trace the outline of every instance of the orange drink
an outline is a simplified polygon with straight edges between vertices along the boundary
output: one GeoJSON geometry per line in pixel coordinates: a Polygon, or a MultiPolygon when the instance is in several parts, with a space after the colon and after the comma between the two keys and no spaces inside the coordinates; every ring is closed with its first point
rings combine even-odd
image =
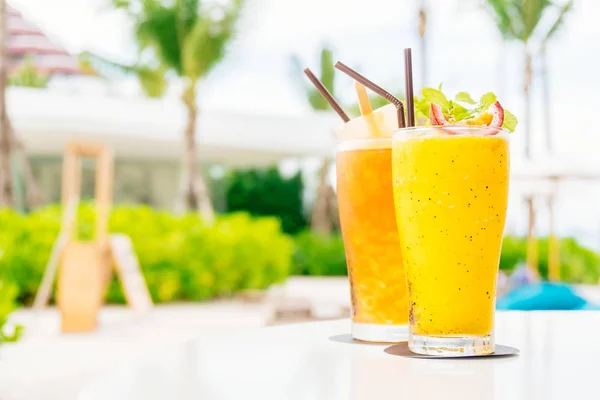
{"type": "MultiPolygon", "coordinates": [[[[380,138],[359,138],[343,141],[339,144],[336,157],[337,189],[339,211],[351,289],[353,319],[352,334],[355,339],[380,342],[394,342],[406,340],[408,316],[406,283],[396,222],[392,186],[392,158],[391,139],[382,134],[380,138]]],[[[377,132],[391,132],[391,127],[389,130],[381,129],[377,132]]],[[[395,118],[395,114],[391,113],[391,118],[395,118]]],[[[382,116],[376,112],[374,116],[382,116]]]]}

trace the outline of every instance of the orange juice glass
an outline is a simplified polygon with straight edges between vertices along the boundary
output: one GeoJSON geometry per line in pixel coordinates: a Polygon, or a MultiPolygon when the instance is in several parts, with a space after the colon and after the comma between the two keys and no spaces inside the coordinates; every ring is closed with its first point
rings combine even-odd
{"type": "Polygon", "coordinates": [[[408,316],[406,281],[402,261],[401,250],[395,218],[392,184],[392,151],[390,138],[373,138],[342,141],[338,146],[336,157],[337,185],[338,204],[351,290],[352,308],[352,335],[355,339],[374,342],[396,342],[406,340],[408,316]]]}
{"type": "Polygon", "coordinates": [[[497,275],[508,201],[509,175],[509,150],[508,135],[505,130],[494,131],[487,127],[452,127],[426,127],[402,129],[394,136],[393,151],[393,178],[396,212],[409,290],[410,318],[409,346],[412,352],[427,354],[485,354],[494,352],[494,337],[493,333],[497,275]]]}

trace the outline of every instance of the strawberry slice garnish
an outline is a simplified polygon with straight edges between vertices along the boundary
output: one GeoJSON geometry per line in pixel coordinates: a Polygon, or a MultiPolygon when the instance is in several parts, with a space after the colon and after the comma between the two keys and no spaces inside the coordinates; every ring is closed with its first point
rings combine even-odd
{"type": "MultiPolygon", "coordinates": [[[[494,135],[501,131],[500,130],[504,121],[504,109],[498,101],[496,101],[489,106],[488,110],[480,114],[473,118],[461,121],[457,123],[452,123],[447,120],[443,112],[442,107],[435,103],[431,103],[430,108],[430,121],[433,126],[489,126],[491,129],[484,134],[489,135],[494,135]]],[[[451,130],[447,130],[448,134],[456,134],[457,132],[451,130]]]]}
{"type": "Polygon", "coordinates": [[[499,128],[501,128],[503,124],[504,120],[504,110],[503,108],[498,101],[496,101],[488,108],[487,112],[492,115],[493,119],[492,120],[489,124],[489,126],[499,128]]]}
{"type": "Polygon", "coordinates": [[[446,119],[443,113],[442,107],[437,104],[433,103],[431,103],[430,108],[430,121],[433,126],[442,126],[451,125],[446,119]]]}

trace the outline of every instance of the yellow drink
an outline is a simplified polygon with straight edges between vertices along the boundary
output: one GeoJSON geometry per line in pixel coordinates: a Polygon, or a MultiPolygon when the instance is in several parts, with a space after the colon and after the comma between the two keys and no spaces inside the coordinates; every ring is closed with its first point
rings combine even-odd
{"type": "Polygon", "coordinates": [[[393,144],[393,186],[398,227],[409,291],[410,337],[413,351],[427,353],[431,350],[487,352],[493,351],[493,328],[497,274],[507,206],[509,174],[509,150],[508,141],[504,133],[492,136],[484,136],[490,131],[480,128],[453,128],[449,135],[443,128],[419,128],[398,133],[393,144]],[[444,338],[470,338],[464,343],[477,343],[471,348],[461,345],[462,341],[444,340],[444,338]],[[478,343],[471,338],[482,338],[478,343]]]}

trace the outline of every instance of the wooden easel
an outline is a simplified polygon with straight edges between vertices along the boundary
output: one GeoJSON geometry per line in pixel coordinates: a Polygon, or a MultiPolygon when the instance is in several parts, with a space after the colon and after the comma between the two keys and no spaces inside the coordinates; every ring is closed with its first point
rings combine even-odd
{"type": "Polygon", "coordinates": [[[108,224],[112,192],[113,158],[112,153],[104,146],[87,143],[69,143],[66,148],[63,165],[62,200],[63,208],[62,229],[53,247],[42,282],[34,303],[34,310],[42,310],[49,300],[53,281],[60,263],[57,292],[57,304],[60,309],[62,332],[89,332],[97,327],[97,314],[103,303],[106,289],[112,276],[112,265],[114,265],[119,277],[128,302],[136,311],[146,312],[151,308],[152,302],[129,238],[124,235],[108,235],[108,224]],[[97,220],[94,241],[84,242],[76,240],[77,212],[80,196],[82,158],[96,158],[96,186],[95,191],[97,220]]]}

